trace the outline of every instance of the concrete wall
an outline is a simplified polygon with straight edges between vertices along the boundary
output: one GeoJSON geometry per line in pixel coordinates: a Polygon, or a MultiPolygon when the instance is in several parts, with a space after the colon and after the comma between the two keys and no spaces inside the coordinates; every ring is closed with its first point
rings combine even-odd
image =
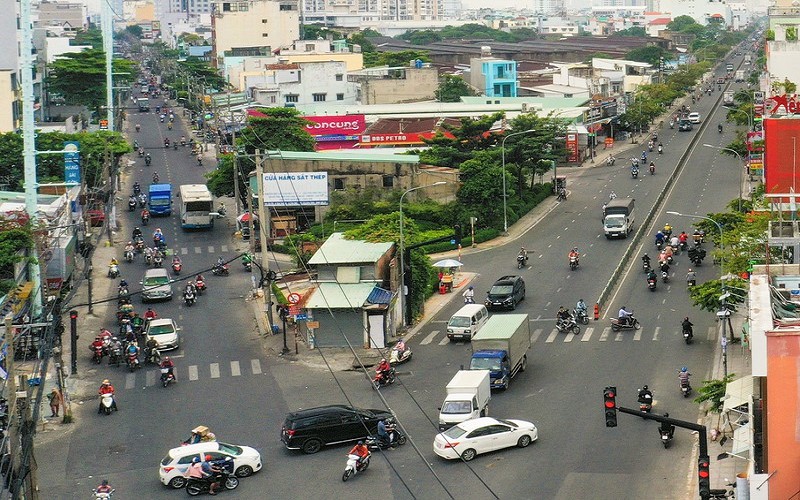
{"type": "Polygon", "coordinates": [[[437,68],[405,68],[405,78],[376,78],[362,79],[361,84],[360,99],[362,104],[390,104],[430,100],[434,99],[434,93],[439,83],[437,68]]]}
{"type": "Polygon", "coordinates": [[[265,88],[268,95],[274,95],[277,88],[277,97],[274,101],[261,99],[256,91],[253,96],[257,102],[270,106],[283,106],[287,104],[293,104],[299,106],[325,102],[341,104],[356,104],[356,87],[347,81],[346,71],[346,63],[339,61],[301,63],[297,69],[266,69],[256,74],[241,73],[241,77],[245,80],[243,90],[254,88],[265,88]]]}
{"type": "Polygon", "coordinates": [[[787,79],[793,82],[800,82],[800,67],[797,63],[800,58],[800,41],[778,41],[777,38],[778,33],[776,29],[776,41],[767,41],[767,70],[772,81],[777,81],[782,82],[787,79]]]}
{"type": "MultiPolygon", "coordinates": [[[[13,132],[21,125],[18,108],[19,104],[16,99],[16,94],[12,86],[12,76],[17,71],[2,69],[0,72],[0,133],[13,132]]],[[[16,85],[20,84],[17,80],[16,85]]]]}
{"type": "Polygon", "coordinates": [[[220,58],[225,52],[234,48],[257,47],[267,46],[273,49],[288,45],[299,38],[299,12],[296,0],[252,0],[248,1],[219,1],[214,4],[214,13],[212,17],[214,56],[220,58]]]}

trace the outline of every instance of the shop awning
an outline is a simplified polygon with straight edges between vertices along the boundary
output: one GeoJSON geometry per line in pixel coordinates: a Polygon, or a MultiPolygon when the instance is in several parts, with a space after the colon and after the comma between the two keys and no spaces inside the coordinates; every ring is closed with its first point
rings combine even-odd
{"type": "Polygon", "coordinates": [[[752,447],[751,428],[751,423],[749,422],[734,430],[731,454],[741,457],[743,455],[749,454],[752,447]]]}
{"type": "Polygon", "coordinates": [[[753,394],[753,375],[748,375],[732,381],[726,385],[726,390],[723,402],[723,412],[732,410],[738,407],[751,402],[753,394]]]}

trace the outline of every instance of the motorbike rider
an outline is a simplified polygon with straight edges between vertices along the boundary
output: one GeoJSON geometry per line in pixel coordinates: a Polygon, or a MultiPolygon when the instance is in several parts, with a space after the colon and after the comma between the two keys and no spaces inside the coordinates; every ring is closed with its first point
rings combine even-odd
{"type": "Polygon", "coordinates": [[[133,192],[138,195],[141,191],[140,183],[136,182],[133,184],[133,192]]]}
{"type": "Polygon", "coordinates": [[[135,240],[138,238],[142,238],[143,236],[143,234],[140,228],[136,226],[132,232],[132,239],[135,240]]]}
{"type": "Polygon", "coordinates": [[[651,268],[648,273],[646,277],[646,282],[647,280],[648,284],[652,281],[657,281],[657,276],[654,269],[651,268]]]}
{"type": "Polygon", "coordinates": [[[641,258],[641,259],[645,265],[649,268],[651,267],[651,259],[646,252],[641,258]]]}
{"type": "Polygon", "coordinates": [[[377,434],[380,442],[383,444],[388,446],[390,443],[390,437],[386,429],[386,423],[382,418],[377,425],[377,434]]]}
{"type": "Polygon", "coordinates": [[[110,260],[109,267],[115,266],[118,266],[119,264],[119,263],[116,258],[113,258],[110,260]]]}
{"type": "Polygon", "coordinates": [[[557,326],[561,326],[573,319],[572,318],[571,313],[562,305],[559,309],[557,313],[557,326]]]}
{"type": "Polygon", "coordinates": [[[586,304],[582,298],[581,298],[577,301],[575,310],[578,315],[579,316],[584,316],[587,314],[588,308],[586,304]]]}
{"type": "Polygon", "coordinates": [[[149,337],[145,344],[147,360],[156,363],[160,360],[160,353],[158,350],[158,342],[154,337],[149,337]]]}
{"type": "MultiPolygon", "coordinates": [[[[110,394],[112,398],[112,403],[111,408],[117,411],[117,405],[115,397],[114,398],[115,391],[113,386],[108,379],[104,379],[99,389],[98,393],[102,396],[108,394],[110,394]]],[[[102,412],[102,402],[98,410],[98,414],[102,412]]]]}
{"type": "Polygon", "coordinates": [[[163,369],[164,368],[168,369],[167,375],[171,375],[176,383],[177,379],[174,373],[174,363],[169,356],[166,356],[161,362],[159,366],[163,369]]]}
{"type": "Polygon", "coordinates": [[[102,350],[101,351],[101,356],[105,354],[106,344],[104,340],[101,336],[96,336],[94,340],[90,345],[90,349],[94,352],[98,349],[102,350]]]}
{"type": "Polygon", "coordinates": [[[665,236],[663,232],[660,230],[656,233],[655,238],[655,244],[658,245],[660,244],[663,245],[665,240],[665,236]]]}
{"type": "Polygon", "coordinates": [[[407,348],[404,340],[400,339],[395,345],[395,349],[399,352],[397,353],[401,355],[406,351],[407,348]]]}
{"type": "Polygon", "coordinates": [[[474,303],[474,288],[471,284],[466,291],[462,294],[465,300],[465,303],[474,303]]]}
{"type": "Polygon", "coordinates": [[[688,241],[688,236],[685,231],[683,231],[678,235],[679,244],[686,245],[688,241]]]}
{"type": "Polygon", "coordinates": [[[160,179],[158,173],[154,171],[152,179],[152,183],[158,183],[160,179]]]}
{"type": "Polygon", "coordinates": [[[141,125],[137,123],[136,125],[135,123],[135,126],[136,132],[140,132],[141,128],[141,125]]]}
{"type": "Polygon", "coordinates": [[[643,163],[646,162],[647,158],[647,154],[646,151],[642,151],[641,158],[641,160],[643,163]]]}
{"type": "Polygon", "coordinates": [[[617,197],[616,193],[612,190],[609,195],[609,199],[612,200],[616,198],[617,197]]]}
{"type": "Polygon", "coordinates": [[[667,238],[670,238],[672,234],[672,226],[668,223],[667,223],[664,225],[663,232],[667,238]]]}
{"type": "Polygon", "coordinates": [[[673,235],[670,239],[670,247],[674,248],[675,249],[679,248],[680,241],[677,235],[673,235]]]}
{"type": "Polygon", "coordinates": [[[723,129],[723,126],[720,122],[718,125],[718,132],[721,133],[722,133],[723,129]]]}
{"type": "Polygon", "coordinates": [[[689,316],[685,317],[681,324],[682,328],[682,332],[688,332],[688,337],[690,340],[693,336],[693,323],[690,322],[688,317],[689,316]]]}
{"type": "Polygon", "coordinates": [[[209,495],[217,495],[216,489],[220,486],[220,482],[216,480],[216,475],[220,473],[222,469],[217,465],[212,462],[213,457],[210,455],[205,455],[205,459],[201,464],[201,468],[203,475],[209,482],[209,495]]]}
{"type": "Polygon", "coordinates": [[[687,284],[689,284],[693,287],[696,283],[696,273],[691,269],[693,268],[689,268],[686,277],[687,284]]]}
{"type": "Polygon", "coordinates": [[[525,258],[524,259],[524,261],[528,261],[528,257],[526,249],[523,247],[521,247],[519,252],[518,254],[518,258],[521,257],[525,258]]]}
{"type": "MultiPolygon", "coordinates": [[[[113,489],[112,488],[109,484],[108,480],[104,479],[103,479],[100,485],[98,485],[95,489],[95,493],[100,494],[109,494],[111,493],[113,489]]],[[[136,125],[138,131],[139,124],[136,125]]]]}
{"type": "Polygon", "coordinates": [[[183,295],[185,301],[189,301],[194,299],[195,297],[195,293],[194,288],[191,284],[187,284],[187,285],[184,290],[183,295]]]}
{"type": "Polygon", "coordinates": [[[685,386],[684,385],[688,386],[689,384],[689,377],[692,375],[688,372],[688,368],[685,366],[683,366],[680,371],[679,374],[679,379],[681,387],[685,386]]]}
{"type": "Polygon", "coordinates": [[[571,251],[569,252],[568,257],[569,261],[571,262],[573,258],[575,259],[576,263],[580,263],[579,262],[580,253],[578,251],[578,247],[573,247],[571,251]]]}
{"type": "Polygon", "coordinates": [[[181,266],[182,262],[179,256],[175,255],[174,254],[172,261],[172,265],[174,266],[176,265],[181,266]]]}
{"type": "Polygon", "coordinates": [[[153,308],[148,307],[146,313],[145,311],[144,317],[146,321],[149,321],[153,319],[156,319],[158,316],[156,312],[151,309],[153,308]]]}
{"type": "Polygon", "coordinates": [[[633,315],[633,313],[628,311],[624,305],[623,305],[618,312],[618,321],[620,325],[625,326],[629,324],[630,319],[633,315]]]}
{"type": "Polygon", "coordinates": [[[133,241],[129,241],[124,248],[124,250],[126,254],[129,252],[133,253],[134,251],[133,241]]]}
{"type": "Polygon", "coordinates": [[[661,259],[662,261],[667,262],[670,257],[673,257],[674,253],[673,249],[671,245],[667,245],[664,249],[662,253],[663,255],[663,259],[661,259]]]}
{"type": "Polygon", "coordinates": [[[149,152],[144,155],[146,165],[150,165],[152,161],[152,157],[149,152]]]}
{"type": "Polygon", "coordinates": [[[658,145],[658,151],[659,153],[663,153],[663,145],[664,144],[660,143],[658,145]]]}
{"type": "Polygon", "coordinates": [[[646,403],[648,404],[652,402],[653,395],[648,386],[644,385],[638,392],[638,399],[637,399],[639,403],[646,403]]]}
{"type": "Polygon", "coordinates": [[[385,358],[382,358],[376,368],[376,374],[380,380],[384,380],[388,375],[389,371],[391,370],[391,366],[385,358]]]}
{"type": "Polygon", "coordinates": [[[364,441],[358,441],[356,445],[349,451],[348,455],[357,455],[359,464],[369,457],[370,453],[368,449],[364,443],[364,441]]]}
{"type": "MultiPolygon", "coordinates": [[[[169,147],[170,143],[170,142],[169,138],[165,138],[164,141],[164,143],[165,147],[169,147]]],[[[163,117],[162,120],[163,122],[163,117]]]]}
{"type": "Polygon", "coordinates": [[[150,213],[148,209],[146,208],[142,210],[141,215],[141,219],[144,224],[150,217],[150,213]]]}
{"type": "MultiPolygon", "coordinates": [[[[668,435],[671,440],[674,434],[675,426],[667,422],[661,422],[659,427],[660,435],[664,433],[668,435]]],[[[664,415],[665,419],[669,417],[669,413],[665,413],[664,415]]]]}
{"type": "Polygon", "coordinates": [[[695,245],[699,245],[702,241],[703,235],[698,229],[695,229],[693,233],[693,238],[695,245]]]}

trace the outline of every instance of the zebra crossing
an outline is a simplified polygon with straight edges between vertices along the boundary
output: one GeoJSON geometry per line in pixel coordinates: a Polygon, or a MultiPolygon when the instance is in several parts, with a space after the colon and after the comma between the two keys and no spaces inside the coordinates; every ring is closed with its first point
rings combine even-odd
{"type": "MultiPolygon", "coordinates": [[[[531,343],[551,344],[560,343],[585,343],[594,341],[598,342],[657,341],[664,340],[664,335],[673,338],[682,338],[682,332],[678,329],[666,332],[660,326],[652,329],[626,330],[615,332],[609,327],[582,326],[581,332],[576,335],[571,333],[565,334],[560,332],[555,328],[548,330],[541,328],[534,329],[531,333],[531,343]]],[[[451,343],[464,343],[460,340],[451,341],[447,336],[445,331],[434,330],[414,338],[409,342],[421,345],[433,344],[444,345],[451,343]]],[[[718,339],[720,333],[719,326],[710,326],[706,333],[706,340],[712,341],[718,339]]],[[[701,338],[700,331],[695,331],[694,336],[696,340],[701,338]]]]}
{"type": "MultiPolygon", "coordinates": [[[[263,374],[260,359],[251,359],[247,364],[236,360],[225,363],[210,363],[206,366],[196,365],[176,366],[174,372],[178,381],[197,381],[201,379],[218,379],[230,377],[237,377],[263,374]]],[[[129,390],[144,386],[149,387],[160,383],[160,369],[148,369],[144,368],[137,371],[125,373],[124,389],[129,390]]],[[[120,366],[121,369],[127,370],[126,366],[120,366]]]]}
{"type": "MultiPolygon", "coordinates": [[[[180,247],[179,250],[180,255],[198,254],[207,253],[213,254],[217,252],[217,248],[213,245],[206,246],[180,247]]],[[[228,253],[229,250],[227,245],[221,245],[218,252],[223,254],[228,253]]]]}

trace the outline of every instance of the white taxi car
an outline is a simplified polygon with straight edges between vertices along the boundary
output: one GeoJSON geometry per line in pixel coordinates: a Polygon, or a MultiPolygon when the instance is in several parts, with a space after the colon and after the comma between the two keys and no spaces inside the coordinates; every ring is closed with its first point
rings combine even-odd
{"type": "Polygon", "coordinates": [[[522,448],[526,447],[538,439],[538,430],[533,423],[521,420],[503,419],[488,417],[481,417],[460,423],[437,435],[434,440],[433,448],[435,453],[444,459],[457,459],[461,458],[465,461],[469,461],[479,454],[515,446],[522,448]]]}

